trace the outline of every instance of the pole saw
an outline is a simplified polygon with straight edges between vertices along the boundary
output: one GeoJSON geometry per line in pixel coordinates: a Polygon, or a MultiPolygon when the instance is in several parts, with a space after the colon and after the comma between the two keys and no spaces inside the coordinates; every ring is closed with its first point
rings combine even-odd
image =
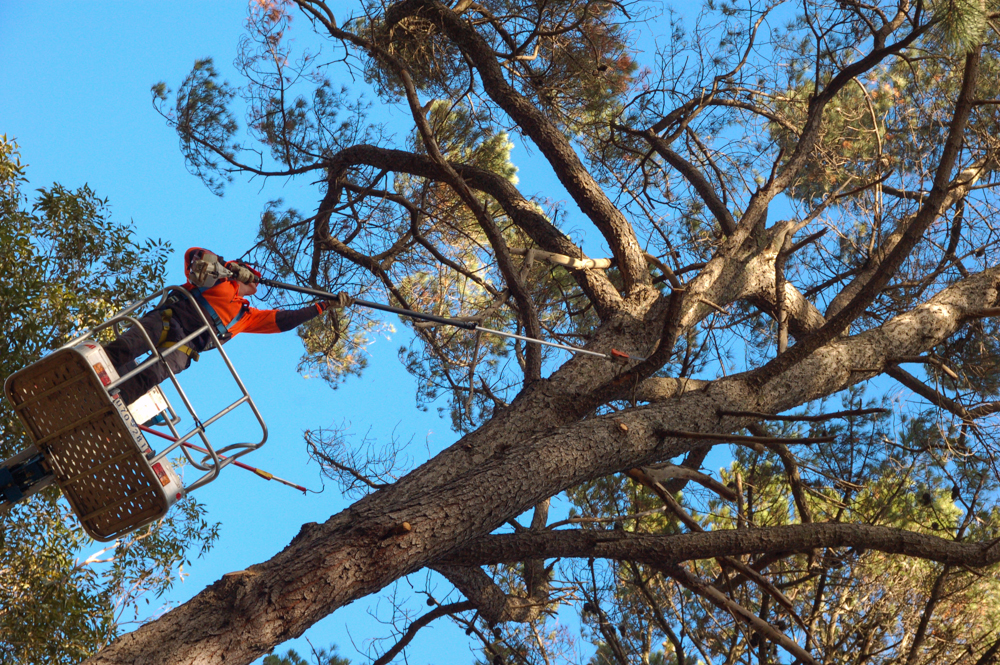
{"type": "MultiPolygon", "coordinates": [[[[252,472],[266,480],[274,480],[280,483],[298,490],[304,493],[311,491],[315,493],[320,493],[276,476],[259,468],[251,466],[236,460],[231,463],[238,467],[252,472]]],[[[167,440],[175,443],[177,439],[150,427],[143,425],[138,425],[140,430],[167,440]]],[[[204,448],[185,441],[181,444],[185,447],[207,455],[211,453],[204,448]]],[[[218,457],[223,460],[228,459],[226,456],[220,454],[218,457]]]]}
{"type": "MultiPolygon", "coordinates": [[[[407,317],[478,332],[516,339],[526,342],[562,349],[575,353],[584,354],[604,358],[615,362],[644,361],[645,358],[632,356],[613,348],[610,354],[588,350],[579,347],[551,342],[484,327],[472,321],[437,316],[359,299],[354,299],[352,303],[366,308],[388,312],[407,317]]],[[[259,277],[258,282],[263,285],[284,290],[292,291],[325,299],[337,299],[338,296],[332,293],[308,287],[304,287],[259,277]]]]}

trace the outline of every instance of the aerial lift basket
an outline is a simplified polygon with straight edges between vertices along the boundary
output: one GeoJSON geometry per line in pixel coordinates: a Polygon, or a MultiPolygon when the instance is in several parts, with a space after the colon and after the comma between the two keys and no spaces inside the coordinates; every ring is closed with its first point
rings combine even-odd
{"type": "Polygon", "coordinates": [[[0,465],[0,511],[55,481],[87,532],[95,540],[107,542],[161,518],[182,495],[213,481],[227,464],[264,444],[267,437],[266,425],[208,321],[202,313],[203,325],[170,350],[159,351],[143,330],[151,356],[120,378],[100,344],[93,340],[96,333],[123,323],[138,324],[132,313],[158,299],[193,297],[185,289],[172,287],[134,303],[105,323],[81,335],[53,353],[10,376],[4,385],[5,394],[35,445],[0,465]],[[172,371],[169,376],[195,426],[183,435],[176,429],[180,419],[158,386],[131,404],[126,406],[114,388],[155,363],[163,363],[165,356],[207,332],[242,394],[235,401],[202,422],[172,371]],[[238,443],[216,450],[207,437],[206,428],[244,403],[249,405],[261,429],[262,439],[256,443],[238,443]],[[165,449],[154,454],[138,425],[162,411],[174,441],[165,449]],[[179,448],[193,467],[206,473],[185,488],[167,455],[179,448]],[[209,454],[195,459],[183,444],[197,436],[209,454]]]}

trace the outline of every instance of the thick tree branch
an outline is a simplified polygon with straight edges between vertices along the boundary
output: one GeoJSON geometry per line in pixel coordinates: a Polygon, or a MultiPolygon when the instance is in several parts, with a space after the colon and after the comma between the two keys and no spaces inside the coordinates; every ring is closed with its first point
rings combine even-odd
{"type": "Polygon", "coordinates": [[[651,130],[641,132],[629,129],[623,126],[616,126],[615,128],[646,140],[661,157],[678,171],[692,186],[715,217],[725,235],[732,235],[736,229],[736,222],[722,200],[716,193],[714,188],[696,167],[671,149],[667,141],[651,130]]]}
{"type": "MultiPolygon", "coordinates": [[[[897,227],[880,245],[850,283],[843,288],[831,302],[824,315],[828,318],[836,316],[855,298],[866,289],[883,264],[904,237],[913,221],[911,217],[904,217],[897,227]]],[[[984,170],[981,165],[964,170],[948,185],[948,193],[940,207],[941,212],[962,200],[983,174],[984,170]]],[[[919,200],[924,201],[930,197],[922,196],[919,200]]],[[[953,256],[954,248],[949,253],[953,256]]],[[[949,252],[942,260],[946,260],[949,252]]]]}
{"type": "Polygon", "coordinates": [[[920,648],[924,643],[929,622],[943,596],[945,582],[950,573],[950,568],[945,565],[936,577],[923,611],[906,658],[905,665],[913,665],[917,660],[920,648]]]}
{"type": "Polygon", "coordinates": [[[546,558],[601,558],[657,565],[748,554],[807,553],[819,548],[859,548],[912,557],[949,565],[983,568],[1000,563],[1000,548],[995,541],[980,543],[962,542],[895,528],[848,523],[814,523],[750,529],[717,530],[668,535],[639,534],[613,530],[572,529],[559,531],[527,532],[484,536],[444,558],[449,564],[470,566],[512,563],[530,556],[546,558]]]}
{"type": "Polygon", "coordinates": [[[681,465],[667,464],[642,468],[643,473],[656,482],[666,487],[669,480],[678,479],[692,480],[717,494],[726,500],[733,502],[737,500],[736,493],[708,475],[681,465]]]}
{"type": "MultiPolygon", "coordinates": [[[[514,265],[500,230],[481,202],[474,196],[467,183],[451,166],[439,150],[436,135],[425,115],[426,109],[421,105],[415,85],[407,68],[399,61],[380,50],[374,54],[391,67],[402,82],[413,119],[417,127],[424,146],[435,163],[442,169],[445,181],[473,214],[493,248],[495,260],[516,303],[520,319],[529,337],[541,338],[541,331],[537,309],[514,265]]],[[[528,345],[525,352],[524,376],[527,383],[541,379],[541,347],[537,345],[528,345]]]]}
{"type": "Polygon", "coordinates": [[[761,420],[766,420],[790,422],[824,422],[828,420],[877,414],[886,414],[890,412],[887,408],[872,408],[870,409],[857,409],[814,415],[799,414],[783,415],[744,411],[721,411],[719,415],[753,418],[761,420]]]}
{"type": "Polygon", "coordinates": [[[889,57],[909,47],[928,29],[928,25],[917,27],[893,44],[886,46],[885,42],[889,35],[901,26],[908,16],[901,9],[891,22],[886,22],[876,35],[870,51],[863,57],[840,70],[818,93],[810,98],[806,118],[793,151],[778,173],[754,194],[739,222],[740,226],[754,227],[764,219],[767,208],[771,201],[791,184],[808,162],[822,136],[823,110],[850,81],[875,67],[889,57]]]}
{"type": "Polygon", "coordinates": [[[747,436],[724,433],[694,432],[664,429],[658,433],[665,437],[673,437],[722,442],[729,442],[752,446],[756,444],[807,444],[830,443],[836,440],[835,436],[794,438],[767,436],[747,436]]]}
{"type": "Polygon", "coordinates": [[[468,598],[475,608],[488,623],[495,624],[507,622],[530,622],[537,618],[546,605],[546,598],[524,598],[506,594],[479,566],[460,566],[443,564],[430,567],[445,577],[464,595],[468,598]]]}
{"type": "Polygon", "coordinates": [[[651,377],[641,382],[637,387],[634,394],[635,399],[645,402],[659,402],[678,397],[683,393],[706,388],[712,382],[696,379],[678,379],[666,377],[651,377]]]}
{"type": "MultiPolygon", "coordinates": [[[[451,162],[451,166],[471,187],[491,196],[516,225],[544,250],[580,259],[584,258],[583,252],[545,217],[534,202],[527,200],[510,182],[494,173],[472,166],[451,162]]],[[[330,158],[329,167],[332,173],[345,173],[350,166],[365,165],[426,178],[440,180],[444,177],[439,165],[425,155],[367,145],[353,145],[330,158]]],[[[621,306],[621,297],[601,270],[570,270],[572,274],[602,316],[607,317],[621,306]]]]}
{"type": "Polygon", "coordinates": [[[931,403],[951,413],[964,421],[972,422],[973,417],[962,405],[946,397],[900,367],[891,367],[886,369],[887,374],[905,386],[931,403]]]}
{"type": "Polygon", "coordinates": [[[964,139],[964,130],[971,111],[971,103],[977,82],[981,48],[967,55],[962,84],[947,138],[936,171],[931,193],[913,220],[908,224],[901,238],[871,276],[864,286],[837,314],[830,318],[822,328],[799,342],[790,350],[774,359],[759,372],[757,380],[763,382],[799,362],[815,350],[844,332],[881,291],[933,222],[939,216],[948,196],[948,186],[954,166],[964,139]]]}
{"type": "Polygon", "coordinates": [[[491,48],[469,23],[443,4],[434,0],[403,0],[387,10],[385,14],[386,25],[389,30],[406,16],[421,14],[434,20],[472,62],[479,73],[486,92],[514,121],[521,130],[534,141],[553,168],[560,181],[574,200],[600,231],[611,249],[624,281],[626,294],[631,294],[636,287],[649,286],[651,282],[641,248],[630,223],[607,197],[582,163],[564,133],[550,121],[538,107],[508,84],[491,48]]]}
{"type": "MultiPolygon", "coordinates": [[[[694,446],[687,454],[680,466],[685,469],[690,469],[695,470],[699,469],[713,447],[713,445],[706,445],[694,446]]],[[[664,485],[665,489],[671,493],[676,493],[682,491],[688,483],[688,479],[681,477],[668,480],[664,485]]],[[[737,501],[739,501],[739,496],[737,493],[737,501]]]]}
{"type": "MultiPolygon", "coordinates": [[[[783,464],[799,517],[801,523],[806,524],[812,523],[813,521],[798,467],[792,454],[785,445],[778,443],[767,444],[767,448],[777,453],[783,464]]],[[[766,435],[767,431],[764,427],[757,423],[750,423],[747,428],[756,436],[766,435]]]]}
{"type": "MultiPolygon", "coordinates": [[[[800,622],[795,612],[793,604],[780,590],[758,572],[736,558],[729,556],[722,555],[715,558],[721,567],[734,569],[754,582],[767,594],[777,601],[791,617],[799,623],[803,629],[808,631],[805,625],[800,622]]],[[[696,533],[705,532],[700,524],[692,517],[684,509],[659,483],[638,469],[632,469],[626,473],[631,478],[651,488],[665,504],[687,528],[696,533]]],[[[735,498],[740,498],[738,493],[735,498]]]]}

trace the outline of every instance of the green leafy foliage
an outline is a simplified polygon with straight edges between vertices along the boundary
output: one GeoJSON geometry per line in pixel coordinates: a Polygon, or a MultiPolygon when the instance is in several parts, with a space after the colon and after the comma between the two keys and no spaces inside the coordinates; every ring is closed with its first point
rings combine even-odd
{"type": "Polygon", "coordinates": [[[987,23],[990,13],[989,3],[983,0],[939,0],[929,4],[936,19],[940,21],[940,31],[942,40],[944,44],[958,54],[962,54],[982,43],[987,27],[987,23]]]}
{"type": "MultiPolygon", "coordinates": [[[[116,636],[124,625],[148,616],[154,609],[147,604],[170,588],[193,558],[209,551],[217,535],[217,525],[207,522],[203,505],[188,497],[166,518],[102,549],[90,540],[84,533],[54,487],[34,495],[0,517],[0,663],[77,663],[116,636]]],[[[58,184],[40,190],[33,204],[20,192],[26,178],[16,143],[0,136],[0,324],[5,332],[0,343],[0,375],[7,376],[34,361],[76,333],[99,323],[129,302],[162,285],[170,243],[149,240],[136,242],[132,227],[111,221],[108,203],[86,186],[73,192],[58,184]]],[[[7,401],[0,403],[0,459],[6,458],[30,445],[7,401]]]]}
{"type": "MultiPolygon", "coordinates": [[[[335,389],[346,377],[359,375],[368,364],[367,348],[372,341],[385,327],[372,318],[363,318],[356,309],[346,310],[328,309],[324,315],[313,319],[300,326],[296,331],[303,343],[304,353],[299,363],[298,370],[308,376],[318,376],[335,389]]],[[[269,265],[277,280],[302,279],[302,273],[313,268],[302,261],[287,261],[278,257],[298,257],[296,246],[308,241],[307,235],[308,225],[298,211],[284,208],[281,199],[270,201],[261,218],[257,258],[259,262],[269,265]]],[[[316,266],[320,282],[336,292],[336,284],[346,282],[346,276],[339,272],[339,265],[328,257],[316,266]]],[[[300,307],[303,303],[290,300],[285,292],[262,293],[278,307],[300,307]]]]}
{"type": "Polygon", "coordinates": [[[231,182],[231,177],[225,170],[225,161],[234,159],[241,146],[231,142],[239,126],[228,107],[235,94],[231,86],[220,78],[211,58],[197,60],[190,74],[183,81],[177,92],[175,110],[171,115],[161,109],[171,92],[162,81],[152,87],[154,103],[164,116],[168,116],[180,131],[182,152],[189,170],[203,181],[213,193],[221,196],[226,182],[231,182]],[[213,148],[205,150],[210,144],[213,148]]]}
{"type": "MultiPolygon", "coordinates": [[[[514,84],[520,92],[546,110],[568,133],[580,133],[588,126],[606,120],[619,108],[622,96],[632,85],[638,68],[630,50],[632,38],[624,24],[628,11],[620,4],[609,2],[576,2],[572,0],[538,3],[509,0],[488,0],[474,10],[487,16],[504,17],[504,21],[493,20],[498,27],[497,48],[517,61],[514,84]]],[[[390,3],[373,3],[368,15],[379,18],[358,18],[349,27],[381,43],[391,43],[390,52],[406,65],[416,85],[423,91],[451,99],[459,99],[470,84],[466,70],[446,64],[460,60],[459,51],[451,41],[443,37],[432,22],[421,16],[410,16],[387,27],[381,15],[390,3]]],[[[402,86],[394,72],[376,59],[369,59],[365,71],[367,78],[389,101],[402,95],[402,86]]]]}
{"type": "MultiPolygon", "coordinates": [[[[864,186],[890,171],[913,189],[928,188],[924,165],[939,156],[947,129],[951,105],[957,96],[965,53],[984,40],[987,8],[980,0],[932,2],[933,27],[901,55],[843,87],[824,111],[820,142],[793,190],[793,195],[816,203],[826,196],[864,186]]],[[[829,82],[834,71],[815,68],[815,45],[804,39],[789,69],[788,88],[776,97],[775,110],[781,119],[801,127],[813,94],[829,82]]],[[[976,113],[970,121],[969,140],[986,145],[995,144],[995,112],[976,113]]],[[[768,129],[789,159],[797,141],[787,124],[775,122],[768,129]]],[[[998,90],[993,59],[984,62],[987,71],[980,81],[976,96],[987,99],[996,97],[998,90]]],[[[984,176],[997,168],[995,156],[986,160],[984,176]]]]}

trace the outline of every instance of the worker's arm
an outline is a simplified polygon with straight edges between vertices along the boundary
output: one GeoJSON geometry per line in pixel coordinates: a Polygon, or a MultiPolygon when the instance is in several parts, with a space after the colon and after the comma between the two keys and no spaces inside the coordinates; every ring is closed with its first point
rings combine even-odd
{"type": "Polygon", "coordinates": [[[353,300],[343,292],[336,300],[327,300],[295,310],[260,310],[250,307],[231,330],[235,334],[243,332],[258,333],[262,334],[284,332],[293,329],[317,316],[330,307],[341,308],[350,304],[353,300]]]}
{"type": "Polygon", "coordinates": [[[275,326],[279,332],[283,332],[291,330],[321,314],[325,309],[318,304],[314,304],[297,310],[280,310],[275,312],[275,326]]]}

